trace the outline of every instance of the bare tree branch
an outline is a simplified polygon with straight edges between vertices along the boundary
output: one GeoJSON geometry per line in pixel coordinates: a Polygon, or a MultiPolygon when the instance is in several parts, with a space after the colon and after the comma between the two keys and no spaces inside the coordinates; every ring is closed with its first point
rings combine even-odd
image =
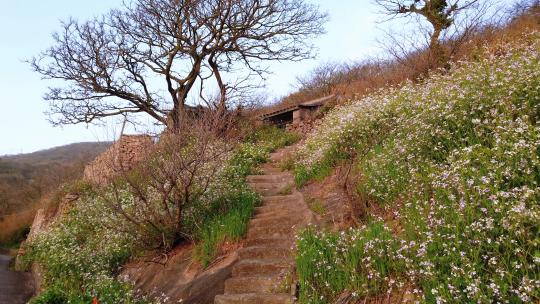
{"type": "Polygon", "coordinates": [[[81,123],[89,123],[105,117],[135,113],[146,113],[158,122],[175,130],[179,129],[185,119],[186,101],[192,89],[199,80],[204,90],[208,74],[215,79],[220,92],[219,108],[222,113],[226,112],[229,92],[240,88],[227,82],[222,73],[247,71],[248,76],[254,74],[262,78],[268,72],[264,62],[275,60],[302,60],[313,56],[312,38],[323,33],[323,26],[327,16],[319,12],[317,7],[299,0],[134,0],[125,4],[122,9],[113,10],[104,16],[81,23],[71,20],[62,24],[62,31],[55,34],[53,46],[29,61],[33,69],[48,79],[62,80],[66,84],[50,89],[44,98],[52,104],[49,113],[51,122],[56,125],[81,123]]]}

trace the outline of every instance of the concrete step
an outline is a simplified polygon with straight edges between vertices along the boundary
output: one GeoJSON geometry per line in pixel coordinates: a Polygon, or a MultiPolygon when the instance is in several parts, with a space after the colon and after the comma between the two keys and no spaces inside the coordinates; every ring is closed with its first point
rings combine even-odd
{"type": "Polygon", "coordinates": [[[292,236],[286,237],[277,237],[273,238],[269,237],[257,238],[247,239],[245,242],[245,247],[260,246],[265,246],[269,247],[278,246],[284,246],[291,247],[294,245],[295,241],[294,236],[290,235],[292,236]]]}
{"type": "Polygon", "coordinates": [[[271,162],[272,163],[264,163],[259,166],[259,167],[264,174],[268,174],[283,173],[283,172],[276,164],[271,162]]]}
{"type": "Polygon", "coordinates": [[[294,300],[292,296],[288,294],[263,294],[249,293],[247,294],[221,295],[216,296],[214,304],[292,304],[294,300]]]}
{"type": "Polygon", "coordinates": [[[288,216],[288,215],[297,213],[300,214],[305,214],[311,211],[306,207],[294,207],[292,208],[286,208],[280,209],[278,208],[274,209],[270,209],[270,208],[259,211],[253,216],[253,219],[264,219],[269,217],[288,216]]]}
{"type": "Polygon", "coordinates": [[[245,259],[282,259],[288,262],[293,260],[292,246],[281,245],[277,245],[272,247],[260,246],[255,246],[243,248],[238,251],[239,256],[240,260],[245,259]]]}
{"type": "Polygon", "coordinates": [[[269,294],[277,291],[282,282],[279,276],[254,276],[250,275],[250,276],[235,277],[227,279],[225,282],[224,291],[225,294],[237,294],[252,293],[269,294]]]}
{"type": "Polygon", "coordinates": [[[255,183],[249,183],[250,187],[258,193],[263,196],[271,196],[291,194],[295,189],[293,183],[283,182],[259,182],[255,183]]]}
{"type": "Polygon", "coordinates": [[[307,218],[300,212],[294,212],[296,213],[283,214],[277,213],[273,213],[265,215],[260,215],[249,222],[249,227],[265,227],[275,225],[280,225],[290,227],[292,227],[300,223],[307,218]]]}
{"type": "Polygon", "coordinates": [[[290,183],[294,182],[294,180],[292,174],[288,173],[274,173],[276,174],[262,175],[253,175],[247,176],[247,180],[249,183],[280,182],[285,182],[290,183]]]}
{"type": "Polygon", "coordinates": [[[306,206],[301,204],[282,205],[274,204],[269,205],[263,205],[254,209],[254,214],[255,214],[254,218],[260,218],[268,216],[276,216],[281,214],[285,215],[297,212],[304,212],[310,210],[306,206]]]}
{"type": "MultiPolygon", "coordinates": [[[[262,198],[262,205],[272,205],[277,204],[288,205],[299,204],[303,203],[303,196],[293,188],[293,192],[289,194],[264,195],[262,198]]],[[[286,187],[290,184],[288,184],[284,186],[286,187]]],[[[283,187],[283,185],[279,186],[283,187]]]]}
{"type": "Polygon", "coordinates": [[[247,237],[248,239],[257,238],[268,238],[283,237],[287,238],[288,237],[292,237],[296,227],[289,226],[271,225],[273,226],[259,227],[248,227],[247,237]]]}
{"type": "Polygon", "coordinates": [[[233,277],[250,276],[257,276],[274,275],[278,274],[282,275],[286,275],[293,266],[293,263],[285,261],[281,259],[272,259],[266,260],[256,259],[252,260],[248,259],[245,259],[240,261],[233,267],[232,274],[233,277]]]}

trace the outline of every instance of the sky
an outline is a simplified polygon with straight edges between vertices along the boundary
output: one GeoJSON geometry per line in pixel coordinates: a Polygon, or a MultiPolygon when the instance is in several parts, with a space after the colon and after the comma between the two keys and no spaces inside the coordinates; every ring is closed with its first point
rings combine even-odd
{"type": "MultiPolygon", "coordinates": [[[[90,125],[69,125],[61,127],[54,127],[48,122],[45,113],[49,105],[42,98],[51,83],[41,79],[40,75],[32,71],[26,61],[51,45],[52,41],[51,35],[60,28],[60,21],[72,18],[83,21],[106,12],[110,9],[120,6],[122,0],[94,0],[90,1],[56,0],[39,1],[35,0],[0,0],[0,155],[26,153],[75,142],[113,140],[118,134],[120,121],[115,119],[100,126],[90,125]]],[[[382,52],[376,38],[381,36],[383,25],[376,22],[382,18],[372,0],[306,0],[320,6],[321,10],[329,14],[329,21],[326,25],[326,34],[314,41],[317,51],[316,59],[295,63],[286,62],[269,64],[272,74],[267,78],[265,91],[277,98],[293,91],[296,77],[304,75],[321,63],[357,61],[378,55],[382,52]]]]}

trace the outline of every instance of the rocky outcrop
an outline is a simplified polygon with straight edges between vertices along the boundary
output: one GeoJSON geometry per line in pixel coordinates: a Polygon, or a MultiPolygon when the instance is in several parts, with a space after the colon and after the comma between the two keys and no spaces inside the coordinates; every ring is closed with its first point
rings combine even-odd
{"type": "Polygon", "coordinates": [[[73,204],[79,199],[79,194],[73,193],[67,193],[61,200],[55,208],[50,207],[46,208],[42,208],[37,211],[29,233],[27,237],[27,241],[32,240],[36,236],[42,232],[49,226],[57,220],[70,209],[73,204]]]}

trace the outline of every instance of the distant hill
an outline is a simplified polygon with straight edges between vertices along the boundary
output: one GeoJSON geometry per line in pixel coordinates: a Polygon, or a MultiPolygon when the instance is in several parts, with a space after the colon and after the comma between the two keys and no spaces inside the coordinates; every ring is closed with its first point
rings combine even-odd
{"type": "Polygon", "coordinates": [[[109,142],[84,142],[61,146],[26,154],[0,156],[0,215],[7,214],[24,210],[26,206],[34,205],[43,195],[54,190],[60,185],[66,181],[76,179],[82,176],[84,166],[108,148],[112,144],[109,142]]]}
{"type": "Polygon", "coordinates": [[[66,161],[71,162],[80,159],[85,159],[89,157],[93,158],[108,148],[111,144],[111,142],[83,142],[79,143],[75,143],[51,148],[30,153],[4,156],[0,156],[0,161],[6,161],[31,164],[35,164],[55,162],[64,162],[66,161]]]}

